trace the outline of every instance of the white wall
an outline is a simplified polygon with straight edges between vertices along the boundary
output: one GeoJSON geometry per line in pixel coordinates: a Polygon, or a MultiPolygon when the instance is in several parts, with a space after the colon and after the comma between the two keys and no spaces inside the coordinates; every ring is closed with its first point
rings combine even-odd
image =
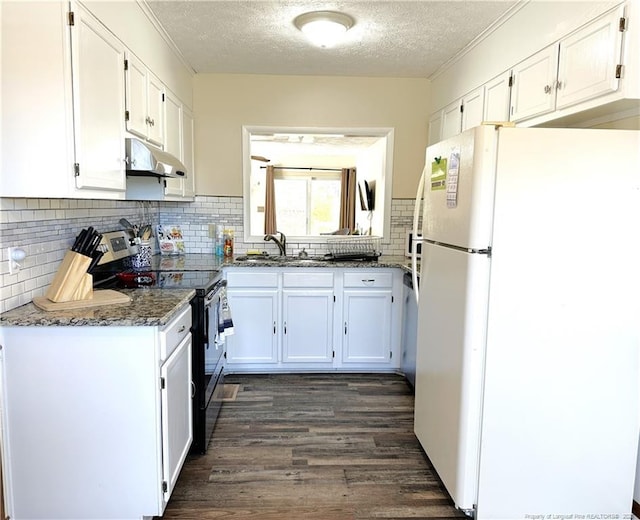
{"type": "Polygon", "coordinates": [[[427,141],[427,118],[431,110],[429,81],[424,79],[305,76],[236,75],[224,74],[196,74],[194,84],[196,191],[199,195],[242,195],[242,151],[241,130],[243,125],[296,127],[393,127],[395,144],[394,157],[393,198],[408,198],[414,196],[415,187],[424,164],[424,152],[427,141]]]}

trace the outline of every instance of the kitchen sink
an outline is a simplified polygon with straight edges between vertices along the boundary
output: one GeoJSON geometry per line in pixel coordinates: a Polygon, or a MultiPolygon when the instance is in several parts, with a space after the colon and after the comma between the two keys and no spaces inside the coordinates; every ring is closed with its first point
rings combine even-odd
{"type": "Polygon", "coordinates": [[[273,256],[266,254],[262,254],[260,255],[242,255],[235,258],[236,261],[247,262],[256,262],[275,261],[280,258],[277,256],[273,256]]]}
{"type": "Polygon", "coordinates": [[[301,257],[293,256],[291,257],[281,257],[281,261],[288,263],[313,263],[323,261],[325,261],[325,258],[320,256],[306,257],[301,257]]]}
{"type": "Polygon", "coordinates": [[[325,257],[321,256],[311,256],[307,257],[289,256],[255,255],[243,255],[236,257],[235,261],[251,263],[273,262],[291,264],[309,264],[322,261],[325,261],[325,257]]]}

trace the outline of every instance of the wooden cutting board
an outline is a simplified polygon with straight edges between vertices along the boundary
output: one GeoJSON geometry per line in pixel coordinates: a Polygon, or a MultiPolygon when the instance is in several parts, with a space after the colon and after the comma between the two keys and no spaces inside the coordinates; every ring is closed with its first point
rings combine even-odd
{"type": "Polygon", "coordinates": [[[108,290],[99,290],[93,291],[93,296],[91,299],[61,302],[54,302],[43,296],[34,297],[33,302],[38,308],[47,311],[59,311],[66,310],[81,309],[105,305],[129,303],[131,299],[129,296],[114,290],[106,289],[108,290]]]}

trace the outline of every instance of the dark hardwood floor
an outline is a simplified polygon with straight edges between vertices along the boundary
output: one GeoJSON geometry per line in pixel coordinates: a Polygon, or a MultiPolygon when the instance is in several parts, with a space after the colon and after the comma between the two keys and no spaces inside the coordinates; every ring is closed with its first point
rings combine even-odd
{"type": "Polygon", "coordinates": [[[240,384],[236,400],[224,403],[207,455],[188,458],[162,519],[266,519],[357,520],[375,518],[394,519],[423,518],[434,519],[465,518],[452,505],[413,434],[413,396],[403,378],[395,375],[325,374],[321,375],[229,375],[224,382],[240,384]]]}

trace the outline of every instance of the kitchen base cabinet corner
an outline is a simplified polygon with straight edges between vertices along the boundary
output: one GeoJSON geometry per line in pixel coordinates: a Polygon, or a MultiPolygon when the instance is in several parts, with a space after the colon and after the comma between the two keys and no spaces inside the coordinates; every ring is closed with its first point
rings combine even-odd
{"type": "Polygon", "coordinates": [[[162,515],[191,443],[191,338],[188,325],[183,336],[159,333],[158,327],[57,327],[5,327],[2,353],[3,468],[5,477],[7,514],[11,519],[139,519],[162,515]],[[174,342],[165,346],[163,342],[167,337],[174,342]]]}

